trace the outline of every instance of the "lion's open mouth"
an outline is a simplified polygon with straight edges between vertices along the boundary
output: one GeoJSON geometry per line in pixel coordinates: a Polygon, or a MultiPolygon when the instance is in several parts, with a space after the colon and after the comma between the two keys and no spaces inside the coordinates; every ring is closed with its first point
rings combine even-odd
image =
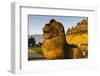
{"type": "Polygon", "coordinates": [[[51,31],[45,31],[47,30],[43,31],[43,33],[49,33],[51,31]]]}

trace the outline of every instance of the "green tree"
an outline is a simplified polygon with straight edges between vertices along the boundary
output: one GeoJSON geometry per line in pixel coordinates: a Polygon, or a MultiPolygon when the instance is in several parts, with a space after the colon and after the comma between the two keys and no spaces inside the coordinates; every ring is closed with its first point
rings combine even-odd
{"type": "Polygon", "coordinates": [[[35,46],[35,42],[36,42],[34,37],[30,36],[32,37],[28,39],[28,46],[31,47],[35,46]]]}

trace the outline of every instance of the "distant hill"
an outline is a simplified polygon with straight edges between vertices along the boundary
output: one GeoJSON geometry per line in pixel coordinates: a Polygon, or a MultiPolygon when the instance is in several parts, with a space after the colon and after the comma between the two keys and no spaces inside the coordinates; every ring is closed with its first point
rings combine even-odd
{"type": "Polygon", "coordinates": [[[73,44],[79,47],[83,52],[84,56],[88,57],[87,56],[88,48],[88,19],[83,19],[82,21],[78,22],[75,26],[75,27],[68,28],[67,32],[66,33],[66,39],[69,44],[73,44]]]}

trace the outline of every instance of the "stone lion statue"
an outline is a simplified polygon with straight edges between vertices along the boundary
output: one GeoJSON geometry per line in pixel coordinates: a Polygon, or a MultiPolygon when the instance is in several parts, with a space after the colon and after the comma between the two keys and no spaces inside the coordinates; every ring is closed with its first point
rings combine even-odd
{"type": "Polygon", "coordinates": [[[63,25],[59,22],[55,21],[57,20],[51,19],[49,23],[47,25],[46,23],[44,27],[43,28],[43,43],[42,47],[43,53],[46,59],[69,59],[82,58],[83,56],[83,55],[80,49],[74,45],[69,45],[66,41],[65,33],[63,25]]]}

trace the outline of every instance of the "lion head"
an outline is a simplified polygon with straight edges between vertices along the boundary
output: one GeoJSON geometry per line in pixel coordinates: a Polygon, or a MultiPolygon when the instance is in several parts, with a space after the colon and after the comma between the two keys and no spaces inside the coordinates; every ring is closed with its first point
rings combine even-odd
{"type": "Polygon", "coordinates": [[[48,24],[45,24],[44,28],[43,26],[43,37],[45,40],[53,38],[59,35],[63,35],[62,34],[64,35],[64,29],[63,25],[59,22],[57,22],[53,19],[52,18],[48,24]]]}

